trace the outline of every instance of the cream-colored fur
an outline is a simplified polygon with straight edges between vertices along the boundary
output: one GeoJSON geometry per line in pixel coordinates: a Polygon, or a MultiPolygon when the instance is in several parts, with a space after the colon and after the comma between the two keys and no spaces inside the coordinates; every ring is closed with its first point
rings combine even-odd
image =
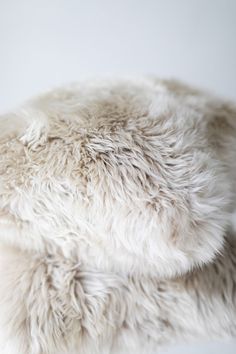
{"type": "Polygon", "coordinates": [[[55,90],[30,101],[16,111],[2,117],[0,123],[0,345],[2,354],[64,354],[147,353],[157,349],[162,344],[198,336],[234,336],[236,332],[236,241],[231,221],[235,209],[236,179],[236,109],[234,105],[174,81],[144,79],[135,81],[129,80],[82,83],[55,90]]]}

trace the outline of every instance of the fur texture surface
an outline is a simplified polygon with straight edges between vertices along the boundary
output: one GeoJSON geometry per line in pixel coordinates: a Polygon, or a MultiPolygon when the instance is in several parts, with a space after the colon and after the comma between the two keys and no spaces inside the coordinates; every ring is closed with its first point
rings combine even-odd
{"type": "Polygon", "coordinates": [[[17,110],[1,117],[0,125],[0,347],[3,354],[96,354],[152,353],[163,344],[200,337],[228,337],[236,335],[236,242],[234,226],[231,220],[236,208],[236,109],[233,104],[175,81],[150,79],[95,82],[85,82],[54,90],[29,101],[17,110]]]}

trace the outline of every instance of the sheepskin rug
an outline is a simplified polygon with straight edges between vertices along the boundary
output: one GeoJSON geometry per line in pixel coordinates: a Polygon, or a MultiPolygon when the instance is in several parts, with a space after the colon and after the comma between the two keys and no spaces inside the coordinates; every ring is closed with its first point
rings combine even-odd
{"type": "Polygon", "coordinates": [[[139,79],[84,82],[57,89],[30,100],[16,110],[1,117],[0,126],[0,354],[145,354],[157,352],[162,345],[199,338],[228,338],[236,335],[236,234],[231,221],[236,202],[236,107],[231,103],[175,81],[145,78],[139,79]]]}

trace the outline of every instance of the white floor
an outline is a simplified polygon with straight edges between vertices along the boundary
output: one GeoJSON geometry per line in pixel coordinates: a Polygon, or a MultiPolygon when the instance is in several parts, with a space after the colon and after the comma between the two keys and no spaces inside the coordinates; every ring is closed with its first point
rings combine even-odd
{"type": "Polygon", "coordinates": [[[162,349],[162,350],[157,353],[160,354],[214,354],[218,353],[227,354],[235,354],[236,352],[236,340],[229,340],[231,341],[208,342],[202,343],[198,343],[183,345],[174,346],[169,348],[162,349]]]}

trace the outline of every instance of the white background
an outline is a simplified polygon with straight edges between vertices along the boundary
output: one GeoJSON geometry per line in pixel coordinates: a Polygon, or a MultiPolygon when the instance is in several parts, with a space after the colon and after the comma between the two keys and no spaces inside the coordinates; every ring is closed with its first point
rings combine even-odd
{"type": "MultiPolygon", "coordinates": [[[[0,112],[13,108],[23,100],[53,86],[87,77],[152,74],[164,77],[176,77],[213,91],[223,96],[236,100],[236,0],[0,0],[0,112]]],[[[226,344],[212,343],[188,346],[184,348],[172,349],[167,353],[198,354],[222,353],[227,354],[236,352],[236,346],[233,342],[226,344]]]]}
{"type": "Polygon", "coordinates": [[[154,74],[164,77],[175,77],[214,91],[219,94],[236,100],[236,0],[0,0],[0,112],[12,107],[34,94],[62,83],[88,77],[111,75],[127,75],[154,74]]]}

